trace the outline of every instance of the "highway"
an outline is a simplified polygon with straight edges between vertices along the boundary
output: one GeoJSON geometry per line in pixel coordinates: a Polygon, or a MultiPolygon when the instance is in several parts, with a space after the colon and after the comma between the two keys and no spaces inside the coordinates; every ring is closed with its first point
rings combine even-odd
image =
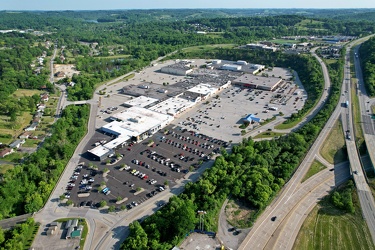
{"type": "MultiPolygon", "coordinates": [[[[350,162],[350,166],[356,186],[362,210],[362,214],[369,228],[373,242],[375,242],[375,203],[374,198],[368,185],[362,164],[359,158],[356,142],[347,137],[346,142],[347,149],[350,162]]],[[[373,167],[374,165],[374,131],[372,121],[367,112],[371,108],[365,106],[370,100],[367,95],[363,80],[362,73],[359,61],[358,52],[359,46],[356,46],[355,51],[354,63],[357,80],[357,93],[359,101],[360,111],[363,131],[365,136],[365,140],[373,167]]],[[[348,106],[349,114],[346,111],[343,115],[347,116],[346,128],[350,133],[352,137],[350,138],[356,138],[353,136],[354,129],[354,125],[352,105],[348,106]]],[[[351,95],[351,91],[348,91],[348,99],[352,101],[351,95]]],[[[348,76],[345,74],[350,80],[350,73],[348,76]]]]}
{"type": "MultiPolygon", "coordinates": [[[[319,151],[331,129],[342,113],[349,112],[342,105],[348,98],[347,94],[348,90],[350,77],[344,79],[339,102],[331,116],[303,161],[289,182],[284,187],[282,192],[271,205],[271,206],[264,211],[261,217],[257,220],[252,229],[238,249],[270,249],[274,248],[281,249],[291,249],[304,219],[316,204],[318,200],[329,193],[333,187],[349,177],[348,171],[340,172],[338,166],[335,166],[334,173],[342,177],[329,177],[329,172],[325,178],[320,178],[315,182],[309,180],[302,184],[301,181],[314,159],[317,159],[330,168],[319,155],[319,151]],[[301,189],[309,191],[305,195],[301,195],[301,189]],[[277,216],[276,221],[271,221],[272,216],[277,216]]],[[[345,77],[350,73],[350,66],[349,62],[350,50],[350,45],[346,51],[345,62],[345,77]]],[[[322,67],[326,85],[330,86],[328,72],[323,61],[318,59],[322,67]]],[[[322,171],[317,176],[322,174],[327,171],[322,171]]],[[[315,179],[314,175],[311,179],[315,179]]]]}

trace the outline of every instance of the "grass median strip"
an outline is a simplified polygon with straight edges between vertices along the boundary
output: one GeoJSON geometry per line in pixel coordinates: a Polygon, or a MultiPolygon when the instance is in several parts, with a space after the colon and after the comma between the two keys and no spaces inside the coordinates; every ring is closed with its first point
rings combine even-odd
{"type": "Polygon", "coordinates": [[[347,160],[347,154],[345,144],[345,140],[344,138],[342,125],[341,121],[337,121],[333,126],[330,133],[320,151],[320,153],[325,160],[332,164],[336,164],[344,161],[347,160]]]}
{"type": "Polygon", "coordinates": [[[301,182],[302,182],[302,183],[308,179],[312,176],[316,174],[322,170],[326,168],[326,166],[325,166],[321,163],[320,162],[315,160],[316,161],[313,161],[308,171],[304,177],[301,182]]]}

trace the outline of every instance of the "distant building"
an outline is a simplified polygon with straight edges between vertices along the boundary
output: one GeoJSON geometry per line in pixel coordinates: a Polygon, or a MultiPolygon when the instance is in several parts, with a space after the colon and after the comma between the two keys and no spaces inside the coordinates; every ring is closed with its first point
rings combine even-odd
{"type": "Polygon", "coordinates": [[[30,126],[24,129],[26,131],[35,131],[38,125],[38,123],[34,122],[30,125],[30,126]]]}
{"type": "Polygon", "coordinates": [[[251,124],[255,122],[258,123],[262,122],[262,119],[254,116],[253,114],[251,114],[247,115],[244,119],[243,118],[244,122],[247,122],[251,124]]]}
{"type": "Polygon", "coordinates": [[[250,67],[249,67],[252,71],[251,73],[254,75],[259,73],[261,71],[265,69],[265,65],[255,64],[250,64],[250,67]]]}
{"type": "Polygon", "coordinates": [[[225,64],[221,66],[221,69],[224,70],[236,71],[240,71],[242,68],[242,66],[240,65],[229,64],[225,64]]]}
{"type": "Polygon", "coordinates": [[[44,94],[42,94],[40,100],[44,102],[48,102],[49,98],[48,94],[46,93],[44,94]]]}
{"type": "Polygon", "coordinates": [[[190,68],[190,63],[184,62],[177,62],[177,63],[163,67],[161,68],[161,72],[164,73],[171,74],[175,75],[184,76],[194,71],[192,70],[194,69],[190,68]]]}
{"type": "Polygon", "coordinates": [[[23,133],[18,137],[21,139],[28,139],[32,134],[32,133],[28,131],[23,133]]]}
{"type": "Polygon", "coordinates": [[[274,52],[278,49],[276,47],[268,46],[264,44],[246,44],[246,46],[245,47],[252,50],[266,50],[274,52]]]}
{"type": "Polygon", "coordinates": [[[24,145],[25,141],[24,139],[19,139],[21,140],[17,140],[13,142],[10,144],[9,145],[10,148],[19,148],[23,143],[24,145]]]}
{"type": "Polygon", "coordinates": [[[279,78],[271,77],[265,77],[248,74],[243,74],[243,75],[237,78],[231,82],[235,85],[238,85],[242,87],[258,89],[264,90],[271,91],[275,90],[280,84],[283,80],[279,78]]]}
{"type": "Polygon", "coordinates": [[[3,158],[8,155],[12,154],[14,151],[12,148],[5,148],[1,150],[0,153],[0,157],[3,158]]]}

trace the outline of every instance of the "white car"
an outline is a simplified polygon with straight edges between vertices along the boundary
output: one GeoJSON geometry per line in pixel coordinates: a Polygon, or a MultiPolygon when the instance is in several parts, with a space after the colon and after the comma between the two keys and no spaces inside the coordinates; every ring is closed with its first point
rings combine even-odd
{"type": "Polygon", "coordinates": [[[79,183],[82,184],[87,184],[89,182],[87,180],[83,180],[79,183]]]}
{"type": "Polygon", "coordinates": [[[92,186],[86,186],[86,190],[91,190],[92,188],[92,186]]]}
{"type": "Polygon", "coordinates": [[[76,185],[73,183],[69,183],[68,186],[73,187],[76,185]]]}
{"type": "Polygon", "coordinates": [[[78,179],[78,176],[76,175],[74,175],[70,178],[73,179],[78,179]]]}
{"type": "Polygon", "coordinates": [[[94,182],[94,178],[91,178],[87,181],[91,183],[94,182]]]}
{"type": "Polygon", "coordinates": [[[83,178],[87,178],[88,176],[88,174],[84,174],[83,177],[83,178]]]}

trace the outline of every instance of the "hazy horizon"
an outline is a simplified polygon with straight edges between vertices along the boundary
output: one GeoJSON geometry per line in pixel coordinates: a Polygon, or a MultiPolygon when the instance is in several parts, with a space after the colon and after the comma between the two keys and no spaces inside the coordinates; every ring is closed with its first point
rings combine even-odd
{"type": "Polygon", "coordinates": [[[244,0],[238,0],[234,2],[230,2],[226,0],[207,1],[193,0],[182,2],[171,0],[162,0],[158,1],[152,0],[140,0],[136,1],[118,0],[105,1],[93,0],[90,1],[86,0],[72,1],[74,0],[66,0],[63,2],[59,2],[48,0],[28,0],[14,0],[3,2],[0,7],[2,11],[6,10],[11,11],[53,11],[76,10],[86,11],[93,10],[114,10],[147,9],[370,9],[375,8],[375,1],[369,0],[347,1],[348,0],[340,1],[336,0],[326,1],[322,0],[310,1],[297,0],[292,3],[290,2],[283,2],[272,0],[261,2],[255,4],[244,0]]]}

